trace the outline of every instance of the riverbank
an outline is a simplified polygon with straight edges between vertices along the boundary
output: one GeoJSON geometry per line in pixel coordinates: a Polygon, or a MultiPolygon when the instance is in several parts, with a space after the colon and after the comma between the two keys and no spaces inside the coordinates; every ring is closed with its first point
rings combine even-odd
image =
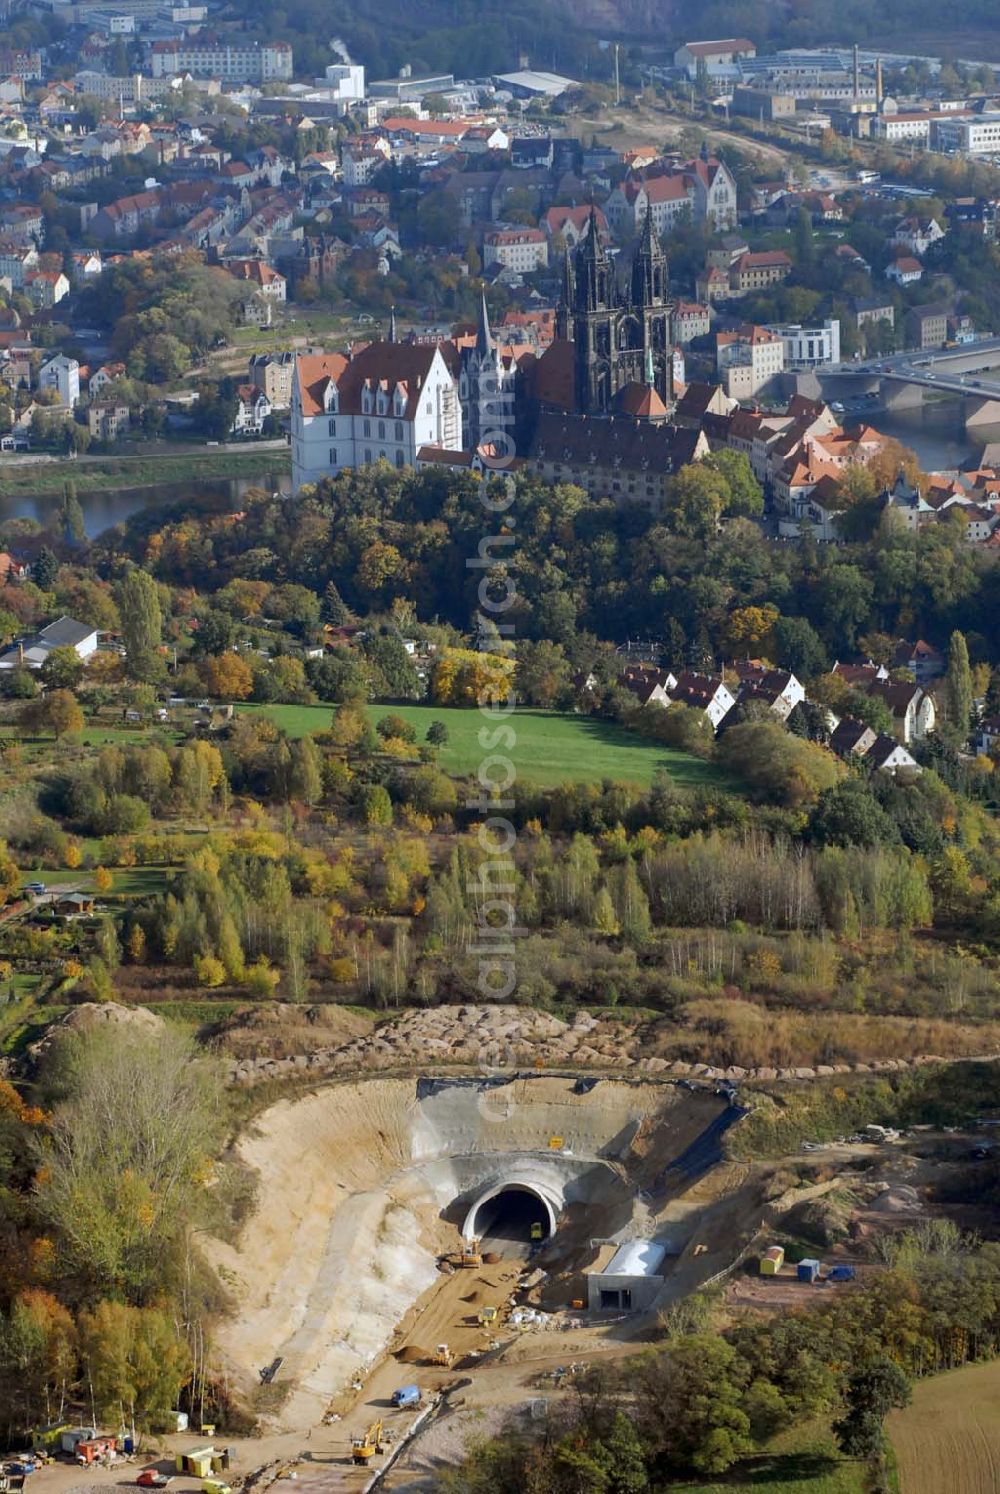
{"type": "Polygon", "coordinates": [[[288,450],[263,450],[257,445],[240,450],[170,452],[169,448],[152,452],[147,449],[133,456],[125,455],[18,464],[16,460],[0,464],[0,500],[30,496],[61,495],[67,482],[72,482],[80,496],[119,487],[131,489],[191,482],[220,481],[253,477],[258,480],[279,479],[290,474],[290,454],[288,450]]]}

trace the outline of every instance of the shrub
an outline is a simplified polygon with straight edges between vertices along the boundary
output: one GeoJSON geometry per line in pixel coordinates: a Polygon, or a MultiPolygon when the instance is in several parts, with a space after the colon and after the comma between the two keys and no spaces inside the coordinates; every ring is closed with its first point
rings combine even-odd
{"type": "Polygon", "coordinates": [[[225,982],[226,976],[225,967],[219,959],[211,954],[196,956],[194,963],[195,974],[200,984],[209,989],[217,988],[225,982]]]}

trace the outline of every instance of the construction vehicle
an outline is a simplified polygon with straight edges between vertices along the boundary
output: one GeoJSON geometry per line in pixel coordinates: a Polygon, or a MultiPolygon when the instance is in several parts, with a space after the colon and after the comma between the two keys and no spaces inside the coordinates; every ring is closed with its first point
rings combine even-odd
{"type": "Polygon", "coordinates": [[[479,1269],[483,1263],[480,1247],[480,1242],[478,1237],[471,1236],[463,1240],[463,1246],[456,1259],[456,1264],[462,1269],[479,1269]]]}
{"type": "Polygon", "coordinates": [[[379,1420],[368,1427],[365,1433],[352,1438],[352,1460],[355,1465],[366,1466],[374,1456],[383,1452],[382,1436],[383,1428],[382,1420],[379,1420]]]}
{"type": "Polygon", "coordinates": [[[452,1365],[453,1356],[447,1343],[439,1343],[431,1360],[432,1365],[448,1368],[452,1365]]]}
{"type": "Polygon", "coordinates": [[[533,1221],[530,1227],[530,1238],[532,1242],[543,1240],[543,1224],[539,1221],[533,1221]]]}
{"type": "Polygon", "coordinates": [[[489,1306],[482,1309],[478,1315],[478,1321],[481,1326],[486,1326],[495,1322],[498,1315],[498,1309],[494,1306],[489,1306]]]}

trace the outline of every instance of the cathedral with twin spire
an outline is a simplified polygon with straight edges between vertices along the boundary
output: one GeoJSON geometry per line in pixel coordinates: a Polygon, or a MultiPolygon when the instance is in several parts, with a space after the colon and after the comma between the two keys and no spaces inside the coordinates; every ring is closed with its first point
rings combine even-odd
{"type": "Polygon", "coordinates": [[[666,258],[650,215],[646,215],[626,281],[619,285],[614,262],[609,258],[598,232],[596,217],[592,212],[586,232],[573,254],[566,253],[557,335],[572,343],[573,382],[575,414],[612,415],[619,409],[626,392],[638,385],[654,390],[667,411],[672,403],[671,303],[669,299],[666,258]]]}

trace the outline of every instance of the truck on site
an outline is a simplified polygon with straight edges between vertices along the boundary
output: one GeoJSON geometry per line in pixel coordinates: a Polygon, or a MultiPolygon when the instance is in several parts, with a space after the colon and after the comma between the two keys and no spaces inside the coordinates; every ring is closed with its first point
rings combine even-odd
{"type": "Polygon", "coordinates": [[[487,1306],[480,1310],[478,1317],[479,1324],[482,1326],[487,1326],[495,1322],[498,1316],[498,1309],[494,1306],[487,1306]]]}
{"type": "Polygon", "coordinates": [[[452,1353],[447,1343],[440,1343],[437,1346],[431,1361],[433,1365],[448,1368],[450,1367],[453,1359],[452,1353]]]}
{"type": "Polygon", "coordinates": [[[373,1457],[383,1452],[382,1436],[383,1432],[383,1422],[379,1420],[369,1426],[364,1433],[354,1436],[351,1443],[353,1464],[361,1466],[367,1466],[373,1457]]]}
{"type": "Polygon", "coordinates": [[[462,1248],[456,1258],[456,1264],[462,1269],[479,1269],[483,1263],[482,1255],[480,1249],[480,1241],[478,1237],[471,1236],[463,1240],[462,1248]]]}
{"type": "Polygon", "coordinates": [[[419,1388],[415,1383],[398,1388],[392,1393],[391,1400],[393,1406],[399,1408],[411,1407],[419,1404],[421,1396],[419,1388]]]}
{"type": "Polygon", "coordinates": [[[539,1221],[533,1221],[530,1227],[530,1237],[531,1241],[543,1241],[543,1224],[539,1221]]]}

